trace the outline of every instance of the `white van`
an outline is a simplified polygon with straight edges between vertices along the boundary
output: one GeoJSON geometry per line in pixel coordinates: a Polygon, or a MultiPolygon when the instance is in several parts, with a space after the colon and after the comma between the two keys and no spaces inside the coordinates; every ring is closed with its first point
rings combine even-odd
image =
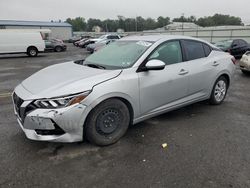
{"type": "Polygon", "coordinates": [[[21,53],[25,53],[30,56],[33,57],[37,56],[39,52],[44,52],[45,47],[45,43],[43,39],[42,34],[39,32],[31,32],[19,31],[9,30],[11,31],[6,30],[2,30],[1,32],[0,30],[0,54],[8,54],[21,53]]]}

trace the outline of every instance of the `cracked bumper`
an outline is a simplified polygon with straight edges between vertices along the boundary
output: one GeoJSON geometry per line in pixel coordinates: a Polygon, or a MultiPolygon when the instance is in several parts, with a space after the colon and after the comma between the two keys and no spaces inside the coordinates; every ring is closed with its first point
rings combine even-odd
{"type": "Polygon", "coordinates": [[[26,115],[24,119],[21,119],[15,108],[15,114],[17,115],[17,119],[20,126],[28,139],[41,141],[64,142],[77,142],[83,140],[83,126],[87,115],[86,110],[87,107],[81,104],[77,104],[72,106],[64,108],[58,109],[37,109],[32,111],[26,115]],[[49,134],[44,135],[40,134],[37,130],[41,130],[47,132],[55,130],[56,127],[59,127],[64,132],[61,134],[55,134],[47,135],[49,134]]]}

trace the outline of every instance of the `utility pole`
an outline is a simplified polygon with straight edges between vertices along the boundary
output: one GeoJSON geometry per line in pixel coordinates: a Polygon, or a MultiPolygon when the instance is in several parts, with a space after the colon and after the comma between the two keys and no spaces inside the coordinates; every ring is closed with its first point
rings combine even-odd
{"type": "Polygon", "coordinates": [[[184,15],[186,14],[182,13],[182,19],[183,17],[182,24],[182,31],[184,28],[184,15]]]}
{"type": "Polygon", "coordinates": [[[105,23],[106,27],[106,32],[110,32],[108,30],[108,26],[106,21],[105,23]]]}
{"type": "Polygon", "coordinates": [[[135,22],[135,30],[137,33],[138,29],[137,20],[137,16],[136,15],[135,22]]]}

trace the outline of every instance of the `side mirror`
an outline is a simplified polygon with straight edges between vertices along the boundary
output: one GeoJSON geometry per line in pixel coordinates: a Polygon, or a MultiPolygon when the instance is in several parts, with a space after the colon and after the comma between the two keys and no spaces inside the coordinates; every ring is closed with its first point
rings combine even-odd
{"type": "Polygon", "coordinates": [[[237,44],[233,44],[232,46],[233,48],[239,46],[237,44]]]}
{"type": "Polygon", "coordinates": [[[146,63],[145,68],[146,66],[146,70],[162,70],[164,69],[166,65],[163,61],[155,59],[151,60],[150,60],[146,63]]]}

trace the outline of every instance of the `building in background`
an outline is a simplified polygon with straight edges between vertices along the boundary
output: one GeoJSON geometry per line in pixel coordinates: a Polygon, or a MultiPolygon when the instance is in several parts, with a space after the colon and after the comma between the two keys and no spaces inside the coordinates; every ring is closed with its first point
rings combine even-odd
{"type": "Polygon", "coordinates": [[[49,37],[56,38],[64,40],[67,40],[72,37],[73,32],[72,29],[72,25],[68,24],[70,23],[58,22],[50,22],[32,21],[23,21],[5,20],[0,20],[0,29],[49,29],[51,32],[49,37]]]}

